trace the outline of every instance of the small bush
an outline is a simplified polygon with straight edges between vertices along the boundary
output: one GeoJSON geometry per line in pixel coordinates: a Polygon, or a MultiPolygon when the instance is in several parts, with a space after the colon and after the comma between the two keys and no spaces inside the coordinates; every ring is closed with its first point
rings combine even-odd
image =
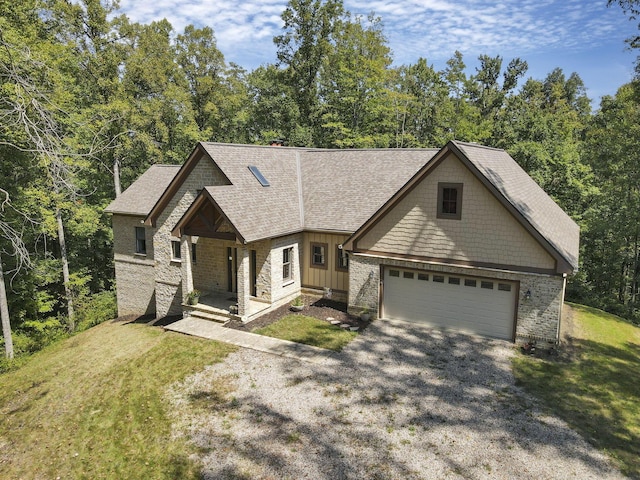
{"type": "Polygon", "coordinates": [[[115,294],[113,290],[108,290],[94,294],[78,299],[76,310],[76,331],[83,331],[105,321],[113,319],[117,317],[117,307],[115,294]]]}

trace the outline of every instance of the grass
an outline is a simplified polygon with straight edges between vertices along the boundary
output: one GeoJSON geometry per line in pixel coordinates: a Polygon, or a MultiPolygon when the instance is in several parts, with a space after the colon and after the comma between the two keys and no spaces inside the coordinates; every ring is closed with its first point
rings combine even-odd
{"type": "Polygon", "coordinates": [[[565,420],[593,444],[610,455],[625,474],[633,478],[640,479],[640,328],[618,317],[592,308],[570,304],[573,318],[573,339],[569,350],[572,354],[569,361],[545,360],[531,357],[519,356],[514,360],[514,373],[519,384],[535,396],[541,399],[548,409],[565,420]]]}
{"type": "Polygon", "coordinates": [[[275,322],[263,328],[257,329],[253,332],[263,335],[283,339],[336,351],[340,351],[343,347],[356,337],[357,333],[341,329],[325,321],[303,315],[292,314],[286,316],[275,322]]]}
{"type": "Polygon", "coordinates": [[[0,376],[0,478],[55,478],[96,479],[105,478],[150,479],[199,478],[198,466],[188,458],[192,452],[184,440],[172,437],[171,422],[163,395],[168,386],[205,366],[222,360],[234,348],[219,343],[197,339],[142,325],[108,322],[53,345],[36,354],[21,368],[0,376]]]}

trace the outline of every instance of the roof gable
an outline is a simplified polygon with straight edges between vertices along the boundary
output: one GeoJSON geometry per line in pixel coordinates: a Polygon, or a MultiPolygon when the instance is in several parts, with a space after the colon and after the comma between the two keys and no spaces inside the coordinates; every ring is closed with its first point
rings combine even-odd
{"type": "Polygon", "coordinates": [[[357,242],[379,222],[450,154],[454,154],[493,194],[502,204],[557,262],[557,272],[567,273],[577,268],[579,227],[519,166],[505,151],[456,142],[450,142],[409,181],[400,189],[345,242],[344,247],[351,251],[357,246],[357,242]],[[545,220],[546,213],[550,218],[545,220]]]}
{"type": "MultiPolygon", "coordinates": [[[[187,179],[200,160],[207,155],[199,142],[189,156],[186,162],[181,166],[179,170],[153,206],[145,220],[145,225],[155,226],[157,219],[187,179]]],[[[220,172],[225,180],[230,183],[228,177],[225,176],[224,172],[220,172]]]]}

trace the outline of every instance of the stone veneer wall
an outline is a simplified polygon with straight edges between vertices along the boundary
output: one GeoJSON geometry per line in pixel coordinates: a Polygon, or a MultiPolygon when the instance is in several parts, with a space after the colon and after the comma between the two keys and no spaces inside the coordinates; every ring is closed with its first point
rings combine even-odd
{"type": "Polygon", "coordinates": [[[561,276],[555,276],[470,268],[423,262],[415,262],[356,254],[350,256],[349,312],[356,315],[366,306],[375,318],[378,314],[380,290],[380,265],[385,265],[447,273],[501,279],[519,282],[519,293],[516,326],[516,337],[550,341],[557,341],[562,304],[564,299],[565,278],[561,276]],[[523,298],[528,290],[532,293],[530,299],[523,298]]]}
{"type": "Polygon", "coordinates": [[[155,293],[153,243],[153,229],[145,228],[147,254],[136,254],[135,249],[136,242],[135,227],[143,226],[144,216],[135,216],[115,214],[111,217],[114,235],[114,257],[117,295],[118,315],[143,315],[155,313],[155,293]]]}
{"type": "Polygon", "coordinates": [[[196,243],[197,261],[192,265],[194,288],[202,291],[215,292],[226,292],[228,288],[227,265],[227,247],[236,248],[238,245],[233,242],[214,239],[203,237],[198,237],[196,243]]]}
{"type": "MultiPolygon", "coordinates": [[[[171,231],[196,197],[199,190],[206,186],[214,186],[228,184],[227,180],[209,158],[203,156],[156,221],[157,229],[153,237],[155,264],[156,314],[158,317],[181,314],[182,310],[182,287],[181,262],[172,262],[171,240],[180,240],[171,236],[171,231]]],[[[198,252],[198,261],[200,261],[200,252],[198,252]]]]}
{"type": "Polygon", "coordinates": [[[291,300],[300,294],[301,284],[301,271],[302,253],[300,247],[302,245],[303,235],[301,233],[273,239],[271,242],[270,261],[271,281],[271,302],[274,304],[283,304],[291,300]],[[291,281],[283,282],[283,249],[293,247],[292,265],[293,277],[291,281]]]}
{"type": "Polygon", "coordinates": [[[271,268],[271,257],[270,252],[271,244],[271,240],[262,240],[264,241],[255,242],[248,245],[248,250],[256,250],[256,297],[267,301],[271,302],[272,298],[272,284],[271,280],[273,276],[271,268]]]}

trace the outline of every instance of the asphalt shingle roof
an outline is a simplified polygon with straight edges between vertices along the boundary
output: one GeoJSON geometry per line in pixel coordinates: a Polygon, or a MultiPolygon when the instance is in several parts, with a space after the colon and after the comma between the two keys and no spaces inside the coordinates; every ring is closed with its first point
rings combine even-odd
{"type": "Polygon", "coordinates": [[[300,150],[291,148],[202,143],[203,147],[232,183],[233,185],[210,187],[206,190],[218,205],[246,242],[302,231],[302,225],[298,165],[300,150]],[[248,166],[256,166],[271,185],[265,188],[250,171],[248,166]]]}
{"type": "Polygon", "coordinates": [[[504,196],[518,211],[567,261],[574,269],[578,269],[579,233],[579,227],[553,200],[505,151],[477,145],[460,142],[454,142],[473,164],[504,196]]]}
{"type": "Polygon", "coordinates": [[[304,209],[304,228],[310,230],[320,230],[354,232],[424,165],[439,151],[434,149],[373,149],[369,150],[310,150],[302,152],[302,193],[304,209]]]}
{"type": "Polygon", "coordinates": [[[151,210],[167,188],[180,169],[180,165],[168,165],[154,164],[118,197],[109,204],[105,210],[108,213],[112,213],[147,216],[151,210]]]}

